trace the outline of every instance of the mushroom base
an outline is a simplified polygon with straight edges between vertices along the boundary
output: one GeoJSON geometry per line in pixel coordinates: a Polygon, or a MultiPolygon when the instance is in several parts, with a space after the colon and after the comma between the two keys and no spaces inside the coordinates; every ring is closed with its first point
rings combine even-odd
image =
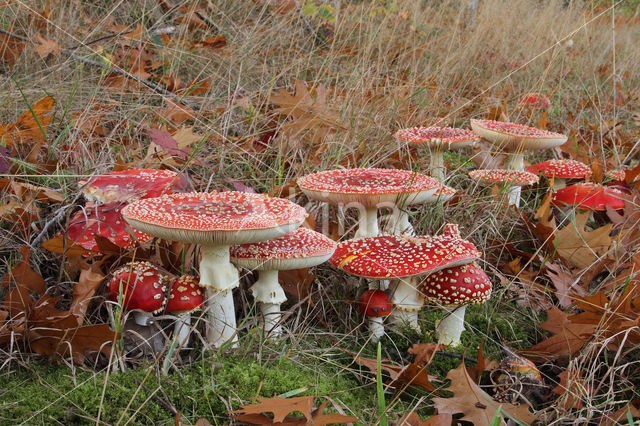
{"type": "Polygon", "coordinates": [[[394,308],[390,316],[392,323],[400,325],[407,325],[420,333],[420,328],[418,324],[418,312],[422,307],[424,302],[420,293],[417,289],[416,278],[406,278],[391,281],[390,287],[392,294],[391,298],[394,308]]]}
{"type": "Polygon", "coordinates": [[[153,314],[150,312],[138,311],[140,312],[134,312],[134,317],[135,323],[141,326],[148,326],[152,320],[153,314]]]}
{"type": "Polygon", "coordinates": [[[371,341],[374,343],[378,342],[384,334],[384,330],[383,319],[385,317],[368,317],[368,324],[369,330],[371,334],[371,341]]]}
{"type": "Polygon", "coordinates": [[[447,316],[440,320],[436,327],[436,332],[440,343],[450,346],[459,346],[461,342],[460,341],[461,334],[464,329],[464,318],[466,310],[466,304],[453,309],[447,316]]]}
{"type": "Polygon", "coordinates": [[[209,344],[216,348],[218,348],[228,341],[232,341],[233,347],[237,347],[236,323],[234,302],[231,288],[221,291],[211,287],[206,287],[206,308],[209,318],[209,323],[207,329],[207,340],[209,344]]]}
{"type": "Polygon", "coordinates": [[[259,272],[259,278],[256,282],[250,289],[255,300],[261,304],[260,309],[264,320],[265,332],[273,337],[280,335],[282,331],[279,325],[282,315],[279,306],[287,300],[285,293],[278,281],[278,270],[264,270],[259,272]]]}

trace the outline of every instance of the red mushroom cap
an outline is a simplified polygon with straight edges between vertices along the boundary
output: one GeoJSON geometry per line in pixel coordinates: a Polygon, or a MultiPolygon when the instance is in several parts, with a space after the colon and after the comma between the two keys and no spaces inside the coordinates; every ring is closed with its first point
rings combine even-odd
{"type": "Polygon", "coordinates": [[[510,184],[516,186],[520,186],[531,185],[537,183],[539,179],[538,175],[525,171],[498,169],[480,169],[469,172],[469,175],[472,179],[477,180],[485,184],[492,184],[501,183],[510,184]]]}
{"type": "Polygon", "coordinates": [[[297,228],[307,216],[305,209],[285,199],[269,197],[262,194],[228,191],[228,192],[168,194],[161,197],[135,201],[122,210],[123,217],[134,227],[152,235],[168,240],[188,242],[209,245],[227,245],[261,241],[280,236],[297,228]]]}
{"type": "Polygon", "coordinates": [[[383,290],[367,290],[361,295],[358,306],[361,314],[367,317],[380,317],[387,316],[391,313],[392,305],[388,295],[383,290]]]}
{"type": "Polygon", "coordinates": [[[605,175],[607,178],[617,182],[624,182],[626,177],[625,170],[623,169],[614,169],[606,172],[605,175]]]}
{"type": "Polygon", "coordinates": [[[167,312],[191,312],[200,309],[203,303],[203,296],[198,281],[195,277],[188,275],[187,275],[176,278],[171,284],[171,288],[165,310],[167,312]]]}
{"type": "Polygon", "coordinates": [[[603,186],[598,184],[590,183],[578,183],[561,189],[554,192],[552,197],[551,204],[558,207],[574,206],[579,208],[597,211],[605,211],[607,206],[616,210],[623,209],[625,204],[624,199],[624,193],[616,188],[603,186]]]}
{"type": "Polygon", "coordinates": [[[115,245],[124,249],[129,249],[135,247],[135,239],[139,242],[142,243],[152,238],[151,236],[135,230],[131,230],[121,214],[122,206],[120,203],[109,203],[111,204],[98,205],[87,208],[83,211],[78,211],[70,220],[66,236],[75,243],[87,250],[95,251],[99,251],[97,244],[95,240],[95,236],[101,236],[106,238],[115,245]],[[131,235],[128,231],[132,231],[136,238],[134,239],[131,235]]]}
{"type": "Polygon", "coordinates": [[[354,275],[374,279],[409,277],[471,262],[482,255],[472,242],[453,236],[444,234],[439,236],[411,237],[392,235],[349,240],[338,244],[336,251],[328,261],[334,266],[354,275]]]}
{"type": "Polygon", "coordinates": [[[480,137],[471,130],[447,127],[415,127],[411,128],[402,129],[396,132],[395,138],[401,141],[405,141],[415,143],[425,144],[436,147],[447,147],[447,149],[452,149],[462,148],[473,145],[480,137]]]}
{"type": "Polygon", "coordinates": [[[471,126],[475,133],[495,144],[504,146],[510,149],[523,149],[527,150],[548,149],[564,144],[567,140],[567,136],[561,134],[526,126],[508,122],[489,120],[479,120],[471,119],[471,126]]]}
{"type": "Polygon", "coordinates": [[[518,101],[518,105],[526,107],[530,107],[540,109],[546,109],[550,106],[550,102],[549,98],[545,95],[540,93],[529,93],[522,96],[518,101]]]}
{"type": "Polygon", "coordinates": [[[478,266],[476,262],[466,264],[449,268],[442,269],[429,275],[420,284],[418,288],[427,300],[441,303],[447,305],[456,305],[481,303],[489,299],[491,292],[491,281],[483,270],[478,266]]]}
{"type": "Polygon", "coordinates": [[[167,170],[141,169],[111,172],[88,179],[81,180],[79,184],[86,199],[93,202],[106,203],[121,201],[129,201],[133,199],[157,197],[174,191],[174,189],[186,187],[186,181],[175,172],[167,170]]]}
{"type": "Polygon", "coordinates": [[[252,243],[231,247],[231,261],[243,267],[252,270],[284,270],[306,268],[322,263],[329,259],[337,247],[337,243],[322,234],[307,228],[299,228],[280,237],[257,243],[252,243]]]}
{"type": "Polygon", "coordinates": [[[536,174],[541,174],[548,178],[553,177],[565,179],[582,179],[591,176],[592,172],[588,165],[575,160],[549,160],[526,167],[526,171],[536,174]]]}
{"type": "Polygon", "coordinates": [[[307,196],[316,200],[328,202],[333,204],[357,202],[368,208],[376,207],[380,203],[388,202],[395,203],[398,199],[407,205],[423,203],[437,191],[441,185],[436,179],[422,174],[410,171],[391,169],[363,168],[365,169],[340,169],[320,172],[308,175],[297,180],[298,185],[307,196]]]}
{"type": "Polygon", "coordinates": [[[162,274],[160,270],[153,265],[147,262],[131,262],[114,271],[109,285],[110,297],[112,301],[117,301],[121,286],[124,294],[123,305],[123,309],[128,310],[139,309],[148,312],[156,313],[162,310],[166,302],[166,298],[165,293],[167,289],[168,277],[162,274]]]}

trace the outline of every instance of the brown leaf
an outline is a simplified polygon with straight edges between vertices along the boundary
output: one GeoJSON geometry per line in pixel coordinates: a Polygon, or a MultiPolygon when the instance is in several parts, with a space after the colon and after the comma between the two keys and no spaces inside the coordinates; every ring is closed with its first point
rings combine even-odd
{"type": "Polygon", "coordinates": [[[547,270],[546,274],[553,284],[556,289],[556,296],[561,307],[565,308],[571,306],[571,299],[572,295],[586,296],[586,291],[578,284],[580,280],[576,278],[571,274],[563,269],[561,265],[548,262],[546,265],[547,270]]]}
{"type": "Polygon", "coordinates": [[[209,34],[205,40],[197,40],[193,42],[193,46],[198,46],[205,47],[211,49],[218,49],[226,46],[227,42],[226,37],[219,35],[211,36],[209,34]]]}
{"type": "Polygon", "coordinates": [[[415,355],[414,363],[418,365],[429,365],[434,355],[437,351],[446,349],[444,345],[438,345],[435,343],[417,343],[407,350],[409,354],[415,355]]]}
{"type": "Polygon", "coordinates": [[[28,333],[31,350],[43,356],[57,359],[71,355],[75,362],[82,363],[87,352],[101,352],[108,356],[111,348],[110,342],[114,341],[119,337],[116,333],[111,331],[108,324],[102,324],[78,327],[74,316],[69,316],[55,322],[43,323],[36,327],[30,328],[28,333]]]}
{"type": "Polygon", "coordinates": [[[613,225],[609,224],[591,231],[584,229],[590,213],[586,212],[575,215],[575,224],[571,223],[566,226],[557,232],[554,244],[558,255],[563,259],[580,269],[584,269],[592,265],[608,253],[612,243],[612,239],[609,235],[613,225]]]}
{"type": "Polygon", "coordinates": [[[73,299],[69,311],[71,314],[76,316],[78,325],[82,324],[89,304],[97,288],[102,282],[105,276],[99,272],[95,272],[89,269],[83,269],[81,272],[78,283],[73,287],[73,299]]]}
{"type": "Polygon", "coordinates": [[[304,269],[287,270],[278,272],[278,280],[284,290],[288,295],[293,297],[297,300],[301,300],[306,298],[310,294],[313,281],[315,279],[315,275],[309,272],[310,268],[302,268],[304,269]]]}
{"type": "Polygon", "coordinates": [[[241,410],[231,411],[230,414],[237,415],[273,413],[273,423],[282,422],[288,414],[296,411],[302,413],[308,421],[312,421],[312,413],[314,401],[314,396],[308,396],[285,398],[275,396],[272,398],[256,398],[259,402],[255,404],[241,406],[241,410]]]}
{"type": "Polygon", "coordinates": [[[581,397],[584,393],[583,389],[584,389],[585,384],[580,371],[577,375],[573,369],[572,372],[572,377],[569,379],[569,370],[565,370],[558,375],[560,382],[557,386],[552,389],[553,392],[559,395],[562,400],[561,406],[566,410],[579,409],[583,407],[583,402],[581,397]]]}
{"type": "Polygon", "coordinates": [[[59,235],[42,243],[42,247],[49,251],[53,253],[59,254],[74,255],[84,255],[88,251],[81,246],[76,244],[71,240],[61,235],[59,235]]]}
{"type": "Polygon", "coordinates": [[[12,268],[11,272],[6,274],[4,280],[4,285],[7,286],[13,281],[15,282],[17,288],[23,288],[41,295],[43,294],[46,288],[46,283],[40,274],[32,270],[29,264],[30,258],[30,251],[28,246],[22,246],[20,250],[23,260],[12,268]]]}
{"type": "Polygon", "coordinates": [[[537,420],[536,416],[531,413],[528,405],[524,404],[520,405],[516,405],[508,403],[497,403],[472,380],[467,371],[463,361],[456,369],[450,370],[447,375],[447,379],[451,380],[451,385],[446,389],[455,395],[451,398],[434,398],[433,403],[439,414],[449,414],[454,415],[460,413],[464,415],[460,420],[464,420],[469,421],[476,425],[486,425],[490,424],[496,413],[499,407],[511,417],[527,424],[530,424],[537,420]]]}
{"type": "Polygon", "coordinates": [[[147,157],[149,157],[160,154],[163,149],[166,152],[183,160],[188,160],[188,153],[179,148],[178,143],[171,134],[165,131],[158,129],[150,128],[146,130],[153,142],[150,145],[147,152],[147,157]]]}
{"type": "Polygon", "coordinates": [[[41,151],[41,147],[46,141],[46,131],[48,126],[52,121],[54,117],[45,115],[50,112],[56,102],[52,97],[48,96],[31,105],[31,110],[28,110],[19,117],[16,122],[5,127],[0,126],[0,137],[5,139],[8,146],[27,157],[29,161],[36,162],[37,158],[41,151]]]}
{"type": "Polygon", "coordinates": [[[426,420],[421,420],[417,413],[410,413],[401,419],[397,424],[397,426],[452,426],[453,418],[451,414],[438,414],[431,417],[426,420]]]}
{"type": "Polygon", "coordinates": [[[61,48],[59,44],[51,40],[45,39],[37,33],[36,38],[38,42],[36,49],[36,51],[41,58],[46,58],[49,54],[53,54],[60,57],[60,50],[61,48]]]}
{"type": "MultiPolygon", "coordinates": [[[[25,46],[25,42],[21,40],[15,38],[3,33],[0,33],[0,63],[10,66],[14,65],[17,60],[20,56],[25,46]]],[[[7,29],[12,32],[12,25],[7,29]]]]}

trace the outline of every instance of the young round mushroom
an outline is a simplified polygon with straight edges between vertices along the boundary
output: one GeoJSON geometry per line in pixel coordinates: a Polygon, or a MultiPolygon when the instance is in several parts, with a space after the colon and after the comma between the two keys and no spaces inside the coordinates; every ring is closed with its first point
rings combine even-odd
{"type": "Polygon", "coordinates": [[[590,210],[590,215],[589,219],[592,220],[594,211],[606,211],[607,206],[616,210],[624,209],[625,203],[625,194],[617,188],[593,183],[578,183],[561,189],[552,193],[551,205],[560,208],[590,210]]]}
{"type": "Polygon", "coordinates": [[[337,244],[326,236],[307,228],[299,228],[294,231],[279,237],[266,241],[235,246],[231,248],[231,261],[237,265],[247,269],[259,271],[259,278],[250,289],[256,302],[260,302],[260,307],[265,326],[265,332],[273,337],[278,336],[282,333],[280,322],[282,317],[280,305],[286,301],[286,296],[278,281],[278,271],[313,267],[327,261],[335,251],[337,244]]]}
{"type": "MultiPolygon", "coordinates": [[[[469,176],[480,183],[486,185],[494,185],[498,184],[508,187],[519,187],[536,184],[539,180],[539,176],[527,171],[522,171],[499,169],[477,169],[469,172],[469,176]]],[[[520,195],[519,191],[516,197],[514,192],[510,191],[508,193],[508,205],[514,205],[519,206],[520,195]]]]}
{"type": "Polygon", "coordinates": [[[449,150],[456,150],[471,146],[476,143],[479,139],[478,135],[471,130],[447,127],[415,127],[411,128],[402,129],[396,132],[395,138],[400,141],[409,142],[422,145],[426,145],[429,148],[431,157],[430,166],[430,174],[440,182],[444,182],[445,178],[445,170],[443,152],[449,150]]]}
{"type": "Polygon", "coordinates": [[[302,177],[297,181],[298,185],[309,198],[335,205],[345,205],[345,207],[356,207],[360,210],[358,228],[355,234],[355,238],[378,236],[379,232],[377,213],[377,208],[395,208],[422,203],[436,192],[440,186],[439,182],[431,177],[410,171],[391,169],[363,168],[365,169],[342,169],[319,172],[302,177]]]}
{"type": "Polygon", "coordinates": [[[308,215],[303,208],[287,200],[253,193],[228,191],[230,192],[171,194],[156,198],[139,200],[125,207],[122,212],[124,218],[135,228],[165,240],[201,244],[200,285],[206,288],[206,310],[210,318],[207,330],[207,341],[216,348],[230,340],[237,341],[235,311],[231,290],[239,285],[239,275],[237,269],[230,262],[229,249],[231,245],[262,241],[278,237],[297,228],[308,215]]]}
{"type": "Polygon", "coordinates": [[[147,262],[131,262],[119,268],[113,272],[112,277],[108,285],[111,301],[122,302],[122,309],[126,311],[137,310],[134,314],[135,321],[138,325],[147,326],[153,314],[162,311],[165,305],[168,276],[164,275],[158,268],[147,262]]]}
{"type": "Polygon", "coordinates": [[[452,346],[459,346],[461,334],[464,329],[464,318],[467,304],[482,303],[489,299],[491,292],[491,282],[486,274],[475,262],[471,263],[439,270],[429,275],[419,284],[419,290],[427,301],[438,303],[450,308],[448,315],[439,322],[436,328],[436,332],[441,343],[452,346]]]}
{"type": "Polygon", "coordinates": [[[361,314],[368,319],[368,324],[371,335],[371,341],[375,343],[384,335],[384,331],[383,318],[389,315],[392,310],[392,304],[386,292],[381,290],[368,289],[360,297],[358,306],[361,314]]]}
{"type": "Polygon", "coordinates": [[[339,243],[336,251],[329,261],[333,266],[360,277],[375,279],[397,279],[392,282],[391,297],[394,307],[391,317],[396,323],[405,323],[418,330],[417,313],[423,306],[423,298],[417,290],[417,283],[411,278],[445,268],[468,263],[482,255],[471,242],[460,238],[454,227],[447,227],[446,232],[439,236],[411,237],[392,235],[350,240],[339,243]]]}
{"type": "MultiPolygon", "coordinates": [[[[567,136],[561,134],[535,128],[502,121],[486,120],[479,120],[471,119],[471,126],[474,132],[494,145],[507,150],[510,154],[506,165],[507,169],[520,171],[524,171],[524,151],[529,150],[533,150],[550,149],[564,144],[567,140],[567,136]]],[[[514,186],[510,191],[510,197],[516,206],[519,206],[520,192],[520,186],[514,186]]]]}
{"type": "Polygon", "coordinates": [[[584,163],[574,160],[549,160],[526,167],[526,171],[536,174],[541,174],[547,178],[553,178],[553,190],[557,190],[566,187],[566,179],[584,179],[590,177],[592,173],[591,169],[584,163]]]}
{"type": "Polygon", "coordinates": [[[83,194],[88,201],[102,204],[120,201],[131,201],[136,199],[157,197],[186,187],[186,181],[174,171],[149,169],[134,169],[130,170],[111,172],[79,181],[78,185],[82,188],[83,194]]]}
{"type": "Polygon", "coordinates": [[[98,205],[76,212],[71,218],[65,236],[76,244],[89,251],[99,251],[95,237],[100,236],[105,238],[115,245],[126,250],[134,247],[136,241],[142,243],[151,239],[151,236],[143,233],[136,230],[132,230],[132,234],[129,233],[130,228],[121,215],[121,211],[123,207],[121,203],[116,202],[107,204],[98,205]]]}
{"type": "Polygon", "coordinates": [[[167,303],[165,308],[165,312],[173,314],[177,317],[174,324],[174,337],[180,347],[186,346],[189,341],[189,334],[191,327],[191,313],[200,310],[203,304],[203,295],[198,281],[195,277],[188,275],[184,275],[172,281],[167,303]]]}

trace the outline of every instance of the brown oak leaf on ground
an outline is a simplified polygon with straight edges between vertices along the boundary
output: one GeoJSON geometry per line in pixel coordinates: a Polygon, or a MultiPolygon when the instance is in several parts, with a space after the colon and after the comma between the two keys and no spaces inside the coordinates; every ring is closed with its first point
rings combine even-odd
{"type": "Polygon", "coordinates": [[[586,212],[575,215],[575,223],[570,223],[561,229],[557,231],[554,242],[554,246],[558,256],[573,265],[581,269],[589,267],[608,254],[612,244],[612,239],[609,235],[613,225],[609,224],[590,231],[585,230],[589,214],[590,213],[586,212]]]}

